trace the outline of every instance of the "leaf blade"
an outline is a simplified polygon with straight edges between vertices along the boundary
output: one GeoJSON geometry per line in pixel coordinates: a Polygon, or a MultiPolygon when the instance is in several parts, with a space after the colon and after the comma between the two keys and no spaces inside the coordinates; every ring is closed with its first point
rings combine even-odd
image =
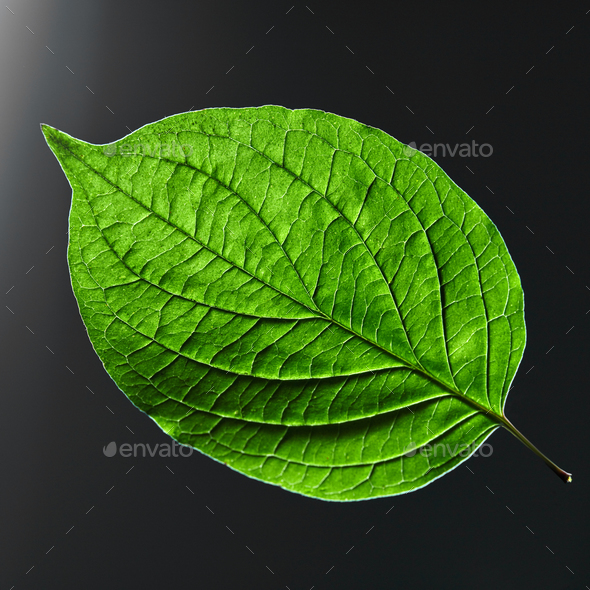
{"type": "MultiPolygon", "coordinates": [[[[381,131],[320,111],[260,107],[256,109],[216,109],[175,116],[141,129],[125,138],[126,145],[148,147],[148,156],[106,156],[104,147],[83,143],[53,129],[45,133],[74,189],[69,257],[76,295],[93,343],[110,374],[133,402],[165,426],[185,409],[222,420],[226,429],[259,421],[261,430],[287,426],[290,436],[300,428],[338,428],[350,434],[359,421],[398,416],[422,404],[441,403],[451,395],[483,421],[464,440],[481,442],[499,423],[490,416],[501,414],[508,388],[524,349],[523,302],[518,276],[499,233],[482,211],[431,161],[420,154],[404,158],[403,145],[381,131]],[[171,137],[191,148],[191,155],[154,156],[171,137]],[[498,309],[510,307],[512,322],[498,309]]],[[[261,479],[307,494],[334,499],[358,499],[358,489],[330,484],[317,491],[257,472],[261,479]]],[[[176,428],[174,436],[218,459],[224,455],[188,433],[176,428]]],[[[372,486],[367,496],[407,492],[404,482],[391,486],[372,486]]],[[[434,411],[433,439],[444,434],[448,412],[434,411]]],[[[395,429],[396,441],[407,440],[408,432],[395,429]]],[[[414,487],[431,481],[425,471],[414,487]]],[[[242,465],[238,450],[229,465],[242,465]]],[[[383,445],[392,434],[381,431],[383,445]]],[[[405,458],[410,467],[421,459],[405,458]]]]}

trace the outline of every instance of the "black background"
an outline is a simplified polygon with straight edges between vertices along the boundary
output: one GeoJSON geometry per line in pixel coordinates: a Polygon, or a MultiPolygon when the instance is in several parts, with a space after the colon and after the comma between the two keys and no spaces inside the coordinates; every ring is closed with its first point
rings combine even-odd
{"type": "Polygon", "coordinates": [[[0,12],[0,257],[1,384],[0,588],[71,589],[137,588],[260,589],[582,589],[590,587],[588,483],[589,404],[587,367],[590,297],[588,264],[589,50],[589,3],[361,3],[352,9],[338,2],[303,4],[225,0],[189,2],[45,0],[11,0],[0,12]],[[256,106],[264,104],[320,108],[381,128],[402,141],[456,143],[474,140],[494,146],[489,158],[437,157],[444,170],[481,205],[499,228],[519,269],[525,293],[528,345],[506,408],[508,417],[559,464],[574,474],[574,483],[566,486],[506,431],[492,434],[493,456],[473,459],[431,485],[408,495],[349,504],[327,503],[299,496],[247,478],[195,452],[190,458],[106,458],[102,448],[110,442],[163,444],[170,441],[150,419],[134,408],[109,378],[89,342],[71,290],[66,256],[70,186],[38,129],[42,121],[92,143],[110,142],[145,124],[179,112],[215,106],[256,106]]]}

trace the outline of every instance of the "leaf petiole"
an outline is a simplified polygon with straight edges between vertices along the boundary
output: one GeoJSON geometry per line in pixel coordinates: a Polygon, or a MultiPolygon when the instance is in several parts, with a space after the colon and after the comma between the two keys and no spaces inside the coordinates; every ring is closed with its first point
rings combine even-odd
{"type": "Polygon", "coordinates": [[[572,474],[567,472],[559,467],[544,454],[515,427],[505,416],[501,416],[495,415],[504,428],[505,428],[510,432],[528,448],[540,458],[541,458],[550,469],[560,477],[560,479],[566,483],[572,483],[572,474]]]}

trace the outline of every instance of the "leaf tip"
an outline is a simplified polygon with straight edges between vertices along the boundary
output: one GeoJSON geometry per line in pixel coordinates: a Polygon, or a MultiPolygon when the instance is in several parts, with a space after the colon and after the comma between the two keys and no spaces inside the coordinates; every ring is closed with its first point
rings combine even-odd
{"type": "Polygon", "coordinates": [[[55,137],[55,134],[58,130],[44,123],[41,123],[40,126],[42,132],[48,142],[55,137]]]}
{"type": "Polygon", "coordinates": [[[71,156],[81,151],[85,143],[71,136],[64,132],[49,125],[41,123],[40,127],[48,146],[65,170],[64,165],[71,156]]]}
{"type": "Polygon", "coordinates": [[[41,130],[50,149],[55,153],[59,142],[59,137],[63,134],[59,130],[46,124],[42,123],[40,125],[41,130]]]}

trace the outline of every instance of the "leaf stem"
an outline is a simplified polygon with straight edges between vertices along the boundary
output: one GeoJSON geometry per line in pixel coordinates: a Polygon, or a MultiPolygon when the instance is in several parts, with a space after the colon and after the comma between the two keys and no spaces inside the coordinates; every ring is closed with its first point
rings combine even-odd
{"type": "Polygon", "coordinates": [[[505,428],[543,461],[564,483],[572,483],[572,474],[562,469],[552,461],[543,453],[528,439],[502,414],[499,414],[486,408],[474,400],[468,398],[457,391],[451,391],[456,395],[486,416],[491,418],[496,421],[505,428]]]}
{"type": "Polygon", "coordinates": [[[495,415],[499,420],[502,425],[527,447],[540,458],[541,458],[550,469],[560,477],[560,479],[566,483],[572,483],[572,475],[559,467],[545,455],[522,434],[505,416],[501,416],[495,415]]]}

